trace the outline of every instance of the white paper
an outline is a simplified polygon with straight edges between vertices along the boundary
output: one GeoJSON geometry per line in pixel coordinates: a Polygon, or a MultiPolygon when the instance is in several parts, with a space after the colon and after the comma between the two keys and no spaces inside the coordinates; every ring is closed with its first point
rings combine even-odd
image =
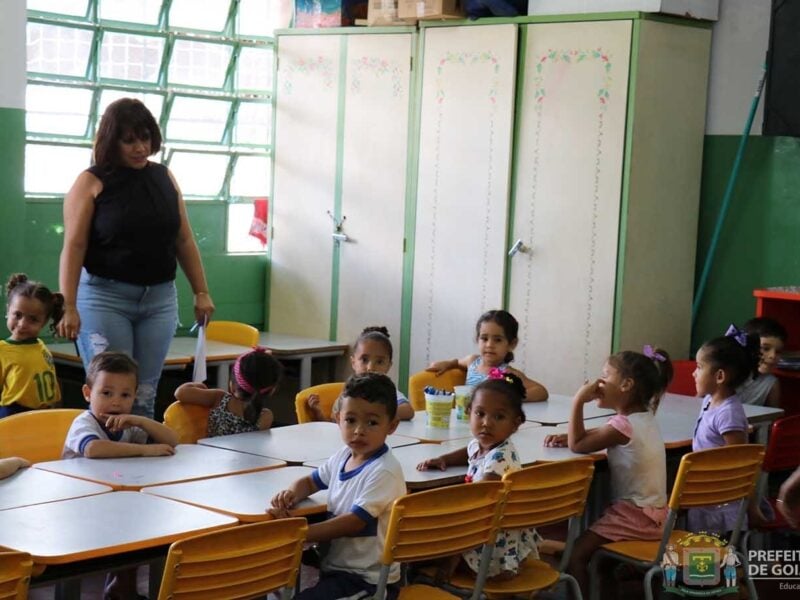
{"type": "Polygon", "coordinates": [[[205,326],[201,325],[198,329],[198,334],[194,361],[192,381],[195,382],[203,382],[207,379],[206,348],[206,341],[205,326]]]}

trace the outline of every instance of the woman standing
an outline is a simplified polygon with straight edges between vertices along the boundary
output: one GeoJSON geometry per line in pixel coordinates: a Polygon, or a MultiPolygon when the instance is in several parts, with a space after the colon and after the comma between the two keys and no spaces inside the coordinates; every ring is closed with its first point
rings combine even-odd
{"type": "Polygon", "coordinates": [[[172,174],[165,166],[147,160],[161,149],[162,136],[154,117],[139,100],[124,98],[109,104],[100,122],[94,144],[94,165],[79,175],[64,201],[64,243],[60,259],[59,283],[64,299],[64,316],[58,326],[59,335],[76,340],[85,368],[95,354],[107,350],[125,351],[139,363],[140,380],[133,412],[152,418],[158,381],[178,320],[175,278],[179,263],[193,290],[195,319],[201,323],[210,318],[214,310],[197,246],[193,237],[181,192],[172,174]]]}

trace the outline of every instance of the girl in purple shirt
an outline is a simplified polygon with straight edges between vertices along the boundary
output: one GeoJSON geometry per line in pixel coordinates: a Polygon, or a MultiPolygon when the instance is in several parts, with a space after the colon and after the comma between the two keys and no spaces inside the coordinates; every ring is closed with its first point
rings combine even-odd
{"type": "MultiPolygon", "coordinates": [[[[692,450],[696,451],[728,445],[747,443],[748,424],[742,404],[735,393],[736,388],[753,375],[757,376],[759,357],[759,338],[748,334],[731,325],[726,335],[706,342],[696,353],[696,368],[693,374],[697,395],[704,398],[693,436],[692,450]]],[[[734,529],[739,503],[730,503],[718,507],[696,508],[688,511],[687,520],[688,530],[695,532],[713,532],[723,535],[734,529]]]]}

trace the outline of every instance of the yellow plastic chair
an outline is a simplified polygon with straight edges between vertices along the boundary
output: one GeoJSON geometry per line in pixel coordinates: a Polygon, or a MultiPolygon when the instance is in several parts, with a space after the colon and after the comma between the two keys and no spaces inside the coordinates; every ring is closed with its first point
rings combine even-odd
{"type": "Polygon", "coordinates": [[[164,413],[164,424],[174,430],[178,435],[178,443],[183,444],[195,444],[199,439],[208,437],[208,419],[210,411],[210,407],[185,403],[175,401],[168,406],[164,413]]]}
{"type": "Polygon", "coordinates": [[[84,411],[80,409],[41,409],[15,414],[0,420],[0,458],[15,456],[24,458],[33,463],[60,459],[68,431],[74,419],[84,411]]]}
{"type": "Polygon", "coordinates": [[[208,533],[180,540],[170,546],[158,596],[159,600],[188,599],[251,598],[262,597],[273,591],[282,590],[282,598],[291,598],[298,573],[302,550],[308,527],[305,518],[292,518],[259,522],[208,533]]]}
{"type": "Polygon", "coordinates": [[[28,597],[28,592],[33,563],[31,557],[28,553],[7,551],[9,552],[0,552],[0,600],[26,600],[28,597]]]}
{"type": "MultiPolygon", "coordinates": [[[[749,500],[753,493],[760,472],[765,450],[763,445],[747,444],[721,447],[689,453],[682,457],[669,502],[669,512],[660,541],[620,541],[603,545],[593,556],[589,564],[591,580],[592,600],[599,599],[598,562],[605,558],[613,558],[646,569],[644,581],[646,599],[652,600],[653,596],[651,581],[654,575],[661,573],[660,565],[664,552],[669,544],[677,545],[678,541],[691,533],[674,529],[679,510],[696,507],[705,507],[738,501],[740,505],[737,520],[728,545],[736,546],[749,500]]],[[[747,559],[742,553],[736,552],[742,564],[750,599],[758,597],[754,586],[747,572],[747,559]]]]}
{"type": "Polygon", "coordinates": [[[424,388],[429,386],[450,391],[453,391],[455,386],[465,384],[466,372],[460,368],[448,370],[437,376],[434,372],[422,371],[412,374],[409,378],[409,401],[415,410],[425,410],[424,388]]]}
{"type": "Polygon", "coordinates": [[[300,391],[296,396],[295,401],[295,406],[298,423],[306,423],[314,420],[306,405],[306,402],[309,396],[315,394],[319,396],[320,400],[320,409],[327,419],[331,418],[332,407],[337,398],[341,395],[344,386],[344,382],[336,382],[313,386],[300,391]]]}
{"type": "Polygon", "coordinates": [[[258,345],[259,339],[259,331],[253,326],[243,323],[232,321],[211,321],[206,328],[206,339],[244,346],[252,347],[258,345]]]}
{"type": "MultiPolygon", "coordinates": [[[[509,485],[504,508],[499,525],[500,530],[540,527],[568,521],[568,532],[562,557],[558,569],[554,568],[544,561],[528,557],[523,563],[517,576],[505,581],[487,581],[482,591],[491,598],[497,595],[529,595],[534,592],[548,588],[565,579],[572,587],[574,599],[581,600],[582,596],[576,580],[570,575],[564,572],[569,562],[573,546],[580,530],[580,521],[583,514],[594,471],[594,460],[587,458],[574,459],[534,465],[505,475],[502,480],[509,485]]],[[[471,589],[476,580],[467,573],[457,572],[450,578],[450,584],[458,588],[471,589]]]]}
{"type": "MultiPolygon", "coordinates": [[[[391,563],[427,560],[456,555],[483,545],[479,573],[470,599],[476,600],[480,597],[497,533],[500,514],[503,509],[506,485],[498,480],[469,484],[463,484],[406,495],[396,500],[393,505],[383,550],[380,560],[382,567],[374,599],[384,599],[391,563]]],[[[415,584],[401,588],[398,600],[433,600],[459,598],[443,590],[427,585],[415,584]]]]}

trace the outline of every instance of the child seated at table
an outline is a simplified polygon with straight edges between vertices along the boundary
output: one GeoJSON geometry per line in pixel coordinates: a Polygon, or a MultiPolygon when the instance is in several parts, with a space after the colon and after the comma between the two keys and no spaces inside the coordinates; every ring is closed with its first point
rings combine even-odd
{"type": "Polygon", "coordinates": [[[270,429],[274,420],[273,413],[265,404],[276,392],[282,376],[283,366],[263,348],[257,348],[239,356],[232,367],[228,391],[220,389],[209,389],[205,384],[191,382],[182,384],[175,392],[175,399],[182,403],[199,405],[209,407],[208,424],[208,436],[212,437],[270,429]]]}
{"type": "MultiPolygon", "coordinates": [[[[385,540],[393,500],[407,493],[401,466],[386,444],[386,438],[398,426],[396,388],[386,375],[375,373],[351,376],[345,384],[339,416],[339,426],[345,446],[309,475],[294,482],[290,488],[280,492],[272,498],[270,513],[277,517],[285,517],[293,506],[319,490],[328,489],[328,520],[309,525],[307,537],[308,542],[330,542],[330,550],[322,559],[319,583],[295,596],[296,600],[371,597],[375,592],[381,566],[379,561],[385,540]]],[[[395,585],[400,576],[399,564],[393,564],[388,582],[395,585]]],[[[392,596],[397,593],[396,586],[391,584],[392,596]]]]}
{"type": "Polygon", "coordinates": [[[773,319],[765,317],[757,317],[746,322],[743,327],[744,331],[749,335],[758,336],[760,344],[759,359],[757,374],[748,377],[745,382],[737,388],[736,393],[742,404],[764,405],[776,408],[780,408],[780,387],[778,379],[772,372],[777,366],[778,360],[787,338],[787,332],[781,324],[773,319]]]}
{"type": "MultiPolygon", "coordinates": [[[[355,375],[362,375],[369,372],[387,374],[392,366],[393,348],[387,328],[382,326],[371,326],[363,329],[353,346],[353,352],[350,357],[352,369],[355,375]]],[[[330,420],[337,422],[337,415],[340,405],[341,397],[334,402],[331,411],[331,419],[327,418],[321,410],[319,397],[313,393],[306,401],[307,408],[314,421],[326,421],[330,420]]],[[[397,416],[399,420],[411,420],[414,416],[414,410],[405,395],[397,390],[397,416]]]]}
{"type": "MultiPolygon", "coordinates": [[[[144,416],[130,414],[135,400],[138,383],[138,366],[134,360],[124,353],[108,351],[94,355],[87,370],[86,383],[82,389],[90,408],[75,419],[67,435],[62,458],[102,458],[148,456],[166,456],[174,454],[178,440],[176,433],[164,425],[144,416]]],[[[107,575],[103,600],[122,600],[139,597],[136,592],[136,568],[129,568],[107,575]]]]}
{"type": "Polygon", "coordinates": [[[170,428],[147,417],[130,414],[135,400],[138,382],[138,367],[135,361],[124,353],[107,351],[95,355],[89,365],[82,390],[90,409],[75,418],[68,432],[62,458],[84,457],[89,458],[104,458],[138,456],[159,456],[172,455],[177,444],[177,435],[170,428]]]}
{"type": "Polygon", "coordinates": [[[548,391],[542,384],[529,378],[525,374],[509,365],[514,359],[513,351],[518,343],[518,322],[515,317],[505,310],[490,310],[480,316],[476,325],[476,340],[478,344],[478,354],[471,354],[461,359],[442,360],[431,363],[426,370],[439,375],[448,370],[457,368],[466,371],[465,384],[475,386],[485,380],[493,369],[498,369],[511,372],[521,380],[526,390],[525,402],[545,401],[548,397],[548,391]]]}
{"type": "Polygon", "coordinates": [[[9,457],[0,459],[0,480],[10,476],[20,469],[30,467],[31,463],[24,458],[16,457],[9,457]]]}

